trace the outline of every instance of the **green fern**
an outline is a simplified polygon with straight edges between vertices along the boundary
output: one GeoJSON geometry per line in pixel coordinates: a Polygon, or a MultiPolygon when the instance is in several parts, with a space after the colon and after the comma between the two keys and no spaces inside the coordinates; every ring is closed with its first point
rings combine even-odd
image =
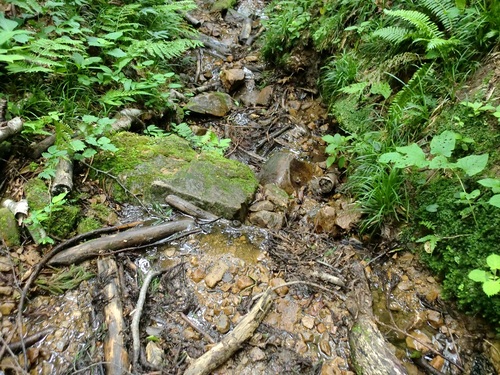
{"type": "Polygon", "coordinates": [[[431,76],[434,72],[431,62],[423,65],[414,73],[412,77],[398,93],[394,97],[389,108],[389,115],[391,119],[398,120],[403,116],[404,112],[408,105],[413,99],[417,95],[421,95],[421,93],[416,91],[417,89],[425,79],[431,76]]]}
{"type": "Polygon", "coordinates": [[[164,41],[155,41],[155,42],[144,40],[138,40],[133,42],[129,48],[128,53],[131,56],[135,56],[145,54],[149,55],[151,57],[163,60],[169,60],[180,56],[189,49],[199,47],[203,44],[199,41],[187,39],[178,39],[170,42],[164,41]]]}
{"type": "Polygon", "coordinates": [[[449,31],[454,27],[454,22],[457,18],[461,11],[455,6],[455,1],[451,0],[420,0],[422,6],[429,10],[442,24],[447,31],[449,31]]]}
{"type": "Polygon", "coordinates": [[[372,33],[373,36],[381,38],[391,43],[395,43],[397,44],[401,43],[405,40],[409,39],[411,36],[411,30],[402,27],[394,26],[390,26],[379,29],[372,33]]]}

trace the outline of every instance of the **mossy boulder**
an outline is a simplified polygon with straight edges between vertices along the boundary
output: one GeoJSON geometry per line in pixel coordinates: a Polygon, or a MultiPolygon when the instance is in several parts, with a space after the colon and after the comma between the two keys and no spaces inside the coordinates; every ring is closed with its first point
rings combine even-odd
{"type": "Polygon", "coordinates": [[[60,238],[65,238],[69,236],[75,227],[77,219],[81,211],[79,207],[68,202],[60,206],[49,208],[52,198],[48,189],[44,182],[39,179],[31,179],[25,186],[25,193],[31,213],[38,211],[47,210],[50,214],[48,219],[42,223],[42,224],[47,231],[48,235],[60,238]]]}
{"type": "MultiPolygon", "coordinates": [[[[247,205],[252,198],[258,185],[257,179],[249,167],[237,161],[227,159],[217,154],[209,152],[198,153],[190,147],[189,142],[175,135],[156,138],[123,132],[112,136],[112,142],[120,150],[113,154],[107,153],[101,154],[95,161],[95,166],[116,176],[127,189],[148,204],[155,203],[164,203],[166,195],[175,194],[213,213],[229,219],[242,218],[246,211],[247,205]]],[[[115,199],[124,202],[136,203],[135,198],[125,191],[115,182],[110,180],[113,184],[111,192],[115,199]]]]}
{"type": "Polygon", "coordinates": [[[16,219],[10,210],[6,208],[0,208],[0,237],[7,247],[11,247],[20,245],[20,236],[18,227],[16,223],[16,219]]]}

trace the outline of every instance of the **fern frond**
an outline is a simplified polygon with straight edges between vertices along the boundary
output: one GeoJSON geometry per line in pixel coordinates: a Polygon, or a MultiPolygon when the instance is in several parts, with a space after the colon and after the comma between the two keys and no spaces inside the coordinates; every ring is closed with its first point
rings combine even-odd
{"type": "Polygon", "coordinates": [[[158,41],[154,42],[141,40],[136,41],[129,47],[129,54],[132,56],[136,56],[145,53],[153,57],[165,60],[167,60],[181,56],[186,50],[193,48],[199,47],[203,44],[199,41],[186,39],[178,39],[174,41],[158,41]]]}
{"type": "Polygon", "coordinates": [[[389,108],[389,116],[394,119],[399,119],[403,114],[405,109],[415,95],[420,95],[420,93],[416,92],[417,87],[421,84],[422,81],[432,75],[434,72],[431,62],[423,65],[414,73],[412,77],[398,93],[394,97],[389,108]]]}
{"type": "Polygon", "coordinates": [[[53,71],[53,68],[51,67],[44,66],[26,62],[27,61],[19,61],[21,62],[12,63],[7,66],[7,70],[11,73],[33,73],[46,72],[48,73],[53,71]]]}
{"type": "Polygon", "coordinates": [[[413,10],[390,10],[384,9],[384,13],[390,16],[399,18],[404,20],[410,23],[417,29],[419,33],[423,34],[426,38],[430,39],[439,38],[443,38],[444,36],[443,32],[441,32],[436,24],[425,14],[421,12],[413,10]]]}
{"type": "Polygon", "coordinates": [[[136,102],[134,96],[139,95],[152,95],[152,93],[140,90],[108,90],[102,97],[101,95],[100,101],[106,104],[111,105],[119,106],[125,104],[125,102],[136,102]]]}
{"type": "Polygon", "coordinates": [[[372,33],[372,36],[379,37],[391,43],[399,44],[400,43],[407,39],[411,37],[411,31],[406,28],[394,26],[388,26],[390,27],[385,27],[377,30],[372,33]]]}
{"type": "Polygon", "coordinates": [[[427,51],[431,51],[437,49],[439,50],[443,50],[450,49],[460,44],[460,41],[457,39],[451,38],[453,39],[446,39],[436,38],[431,40],[430,40],[427,45],[427,51]]]}
{"type": "Polygon", "coordinates": [[[406,67],[409,63],[413,63],[420,60],[419,54],[415,53],[408,52],[404,52],[394,56],[390,59],[384,62],[384,70],[388,72],[393,72],[400,69],[406,67]]]}
{"type": "Polygon", "coordinates": [[[451,30],[453,28],[453,24],[455,20],[459,14],[459,10],[455,5],[455,1],[451,0],[420,0],[423,6],[431,12],[442,24],[447,31],[451,30]]]}
{"type": "Polygon", "coordinates": [[[12,0],[8,1],[14,5],[18,6],[18,7],[27,11],[32,14],[39,14],[43,13],[43,9],[39,4],[37,0],[12,0]]]}

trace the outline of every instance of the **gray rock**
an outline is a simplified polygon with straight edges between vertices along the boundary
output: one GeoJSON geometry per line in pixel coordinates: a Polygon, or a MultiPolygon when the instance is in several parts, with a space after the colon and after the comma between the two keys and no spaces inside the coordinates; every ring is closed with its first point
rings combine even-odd
{"type": "Polygon", "coordinates": [[[162,365],[164,361],[164,354],[162,349],[155,343],[151,341],[150,340],[146,346],[146,357],[147,361],[153,365],[158,366],[162,365]]]}
{"type": "Polygon", "coordinates": [[[186,105],[183,109],[193,112],[201,114],[207,114],[212,115],[218,117],[222,117],[228,114],[232,107],[233,103],[232,98],[228,94],[217,92],[211,92],[198,95],[192,98],[186,105]]]}
{"type": "MultiPolygon", "coordinates": [[[[147,204],[154,203],[164,203],[166,195],[175,194],[207,211],[225,218],[242,220],[246,213],[248,205],[252,199],[258,184],[256,177],[249,167],[235,160],[230,160],[214,153],[198,153],[191,148],[189,142],[174,135],[161,138],[154,138],[123,132],[111,136],[113,144],[120,149],[114,153],[102,153],[96,161],[97,168],[114,171],[123,185],[147,204]]],[[[114,183],[112,191],[114,198],[123,202],[138,203],[133,196],[125,193],[121,187],[114,183]]]]}

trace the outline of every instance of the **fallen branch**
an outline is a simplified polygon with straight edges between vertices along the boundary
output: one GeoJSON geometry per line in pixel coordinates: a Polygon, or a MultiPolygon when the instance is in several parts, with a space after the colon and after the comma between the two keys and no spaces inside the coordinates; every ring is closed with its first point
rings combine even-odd
{"type": "Polygon", "coordinates": [[[22,130],[23,124],[23,120],[19,117],[15,117],[9,121],[2,123],[0,123],[0,142],[1,142],[5,140],[11,136],[18,133],[22,130]]]}
{"type": "Polygon", "coordinates": [[[14,342],[8,344],[8,346],[12,352],[17,352],[23,349],[23,341],[25,347],[28,347],[33,345],[50,333],[54,331],[54,327],[50,327],[41,331],[26,337],[21,340],[14,342]]]}
{"type": "Polygon", "coordinates": [[[133,340],[133,358],[132,367],[137,370],[137,365],[139,360],[140,352],[140,339],[139,324],[149,285],[154,277],[156,277],[167,270],[162,270],[158,271],[150,270],[146,275],[141,288],[139,296],[134,313],[131,325],[132,336],[133,340]]]}
{"type": "Polygon", "coordinates": [[[97,264],[100,278],[108,282],[102,292],[105,298],[106,304],[104,308],[105,321],[107,330],[107,334],[104,343],[104,356],[108,375],[122,375],[129,367],[129,360],[124,341],[123,334],[125,327],[121,302],[121,292],[119,286],[118,273],[118,269],[115,261],[109,258],[99,259],[97,264]]]}
{"type": "Polygon", "coordinates": [[[141,246],[145,244],[154,242],[162,238],[181,231],[189,229],[194,225],[194,220],[186,219],[155,226],[136,228],[123,232],[89,241],[64,250],[55,255],[48,263],[50,265],[68,265],[80,262],[107,252],[121,249],[127,247],[141,246]]]}
{"type": "Polygon", "coordinates": [[[273,290],[269,288],[245,317],[241,320],[239,324],[217,344],[213,348],[191,363],[184,373],[184,375],[205,375],[209,374],[215,369],[228,360],[240,347],[245,341],[251,337],[266,315],[273,301],[273,290]]]}
{"type": "Polygon", "coordinates": [[[167,204],[168,204],[172,207],[177,209],[182,212],[199,219],[213,221],[219,219],[219,217],[209,212],[204,210],[185,200],[175,195],[168,195],[165,199],[167,204]]]}
{"type": "Polygon", "coordinates": [[[56,135],[52,134],[41,141],[40,142],[31,144],[29,147],[31,151],[31,157],[34,159],[38,159],[42,154],[44,152],[51,146],[55,143],[56,139],[56,135]]]}

